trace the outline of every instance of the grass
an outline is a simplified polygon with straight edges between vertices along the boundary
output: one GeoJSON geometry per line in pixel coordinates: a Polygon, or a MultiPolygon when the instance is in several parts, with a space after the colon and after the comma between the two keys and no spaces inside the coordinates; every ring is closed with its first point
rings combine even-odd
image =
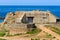
{"type": "Polygon", "coordinates": [[[50,33],[48,36],[52,36],[50,33]]]}
{"type": "Polygon", "coordinates": [[[7,40],[5,39],[4,39],[0,38],[0,40],[7,40]]]}
{"type": "Polygon", "coordinates": [[[14,35],[8,34],[6,35],[8,36],[12,36],[14,35]]]}
{"type": "MultiPolygon", "coordinates": [[[[39,32],[39,30],[35,28],[36,29],[31,30],[33,31],[29,31],[25,34],[35,34],[39,32]]],[[[41,31],[41,30],[40,29],[40,31],[41,31]]]]}
{"type": "Polygon", "coordinates": [[[46,32],[47,37],[53,38],[52,37],[52,35],[47,33],[46,32]]]}
{"type": "Polygon", "coordinates": [[[51,27],[53,28],[52,32],[53,31],[60,35],[60,29],[59,29],[56,27],[51,27]]]}
{"type": "Polygon", "coordinates": [[[2,38],[5,34],[5,31],[0,31],[0,35],[2,38]]]}
{"type": "Polygon", "coordinates": [[[6,29],[0,31],[0,36],[2,37],[6,35],[6,32],[8,32],[8,30],[4,30],[6,29]]]}
{"type": "Polygon", "coordinates": [[[21,33],[17,33],[19,34],[14,34],[14,36],[18,36],[23,34],[21,33]]]}
{"type": "Polygon", "coordinates": [[[31,40],[40,40],[37,38],[31,38],[31,40]]]}
{"type": "Polygon", "coordinates": [[[1,29],[3,30],[0,30],[0,37],[6,36],[5,35],[7,31],[8,33],[8,30],[7,30],[2,27],[1,29]]]}
{"type": "Polygon", "coordinates": [[[54,32],[55,32],[60,35],[60,29],[55,26],[54,27],[50,26],[47,26],[47,28],[49,28],[54,32]]]}
{"type": "Polygon", "coordinates": [[[60,29],[55,26],[54,27],[50,27],[50,29],[54,32],[55,32],[60,35],[60,29]]]}
{"type": "Polygon", "coordinates": [[[21,33],[17,33],[19,34],[13,34],[15,35],[9,34],[6,35],[8,36],[18,36],[23,34],[21,33]]]}

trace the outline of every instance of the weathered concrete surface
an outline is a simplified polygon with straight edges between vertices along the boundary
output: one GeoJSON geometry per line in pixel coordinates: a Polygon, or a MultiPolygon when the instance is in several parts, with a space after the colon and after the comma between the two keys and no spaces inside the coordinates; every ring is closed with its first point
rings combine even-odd
{"type": "MultiPolygon", "coordinates": [[[[23,11],[11,12],[7,14],[5,19],[3,23],[2,22],[2,26],[6,26],[4,27],[8,30],[13,27],[12,31],[13,29],[14,30],[16,27],[16,30],[20,28],[21,30],[22,28],[24,32],[25,30],[24,29],[28,30],[27,29],[27,25],[26,24],[28,24],[30,20],[34,21],[31,23],[35,23],[36,27],[37,26],[40,24],[45,24],[49,22],[56,22],[56,17],[49,12],[47,11],[41,11],[37,10],[35,11],[23,11]],[[33,17],[33,19],[28,20],[29,18],[27,17],[33,17]],[[25,21],[25,23],[21,20],[27,21],[27,23],[25,21]],[[51,20],[51,18],[52,18],[52,19],[51,20]],[[9,27],[10,27],[10,28],[9,29],[9,27]]],[[[20,31],[18,30],[19,31],[15,32],[16,33],[20,31]]],[[[12,32],[15,33],[13,31],[10,32],[12,32]]]]}

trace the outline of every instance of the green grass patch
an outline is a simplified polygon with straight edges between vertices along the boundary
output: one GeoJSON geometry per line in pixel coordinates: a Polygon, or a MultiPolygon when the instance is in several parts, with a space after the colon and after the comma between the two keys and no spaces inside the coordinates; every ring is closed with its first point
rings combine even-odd
{"type": "Polygon", "coordinates": [[[60,31],[56,30],[51,30],[53,31],[60,35],[60,31]]]}
{"type": "Polygon", "coordinates": [[[6,29],[0,31],[0,35],[1,37],[5,36],[6,32],[8,32],[8,30],[4,30],[6,29]]]}
{"type": "Polygon", "coordinates": [[[11,34],[7,34],[7,36],[14,36],[11,34]]]}
{"type": "Polygon", "coordinates": [[[18,36],[23,34],[21,33],[17,33],[19,34],[14,34],[14,36],[18,36]]]}
{"type": "Polygon", "coordinates": [[[40,40],[37,38],[31,38],[31,40],[40,40]]]}
{"type": "Polygon", "coordinates": [[[53,31],[60,35],[60,29],[56,27],[51,27],[53,28],[52,32],[53,31]]]}
{"type": "Polygon", "coordinates": [[[0,40],[7,40],[5,39],[4,39],[0,38],[0,40]]]}
{"type": "Polygon", "coordinates": [[[13,35],[8,33],[7,36],[18,36],[23,34],[21,33],[15,34],[13,35]]]}
{"type": "Polygon", "coordinates": [[[5,35],[5,31],[0,31],[0,36],[4,37],[3,36],[5,35]]]}
{"type": "Polygon", "coordinates": [[[54,27],[47,25],[47,28],[49,28],[54,32],[55,32],[60,35],[60,29],[58,27],[54,26],[54,27]]]}
{"type": "Polygon", "coordinates": [[[46,32],[47,37],[53,38],[52,37],[52,35],[47,33],[46,32]]]}
{"type": "Polygon", "coordinates": [[[40,31],[42,30],[39,30],[35,28],[36,29],[31,30],[33,31],[29,31],[25,34],[35,34],[39,32],[40,31]]]}

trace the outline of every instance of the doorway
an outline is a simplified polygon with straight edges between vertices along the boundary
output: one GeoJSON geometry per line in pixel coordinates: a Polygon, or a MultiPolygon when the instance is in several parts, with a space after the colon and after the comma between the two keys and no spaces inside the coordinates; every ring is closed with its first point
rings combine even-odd
{"type": "Polygon", "coordinates": [[[27,17],[27,22],[29,23],[33,23],[33,18],[35,17],[27,17]]]}

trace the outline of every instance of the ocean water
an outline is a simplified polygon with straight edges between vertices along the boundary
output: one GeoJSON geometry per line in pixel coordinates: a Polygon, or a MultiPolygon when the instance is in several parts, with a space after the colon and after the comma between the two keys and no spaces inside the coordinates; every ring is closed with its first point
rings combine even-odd
{"type": "MultiPolygon", "coordinates": [[[[0,17],[5,17],[8,12],[12,12],[19,11],[26,11],[39,10],[44,11],[49,10],[51,13],[60,18],[60,6],[0,6],[0,17]]],[[[0,22],[3,22],[3,20],[0,20],[0,22]]]]}

